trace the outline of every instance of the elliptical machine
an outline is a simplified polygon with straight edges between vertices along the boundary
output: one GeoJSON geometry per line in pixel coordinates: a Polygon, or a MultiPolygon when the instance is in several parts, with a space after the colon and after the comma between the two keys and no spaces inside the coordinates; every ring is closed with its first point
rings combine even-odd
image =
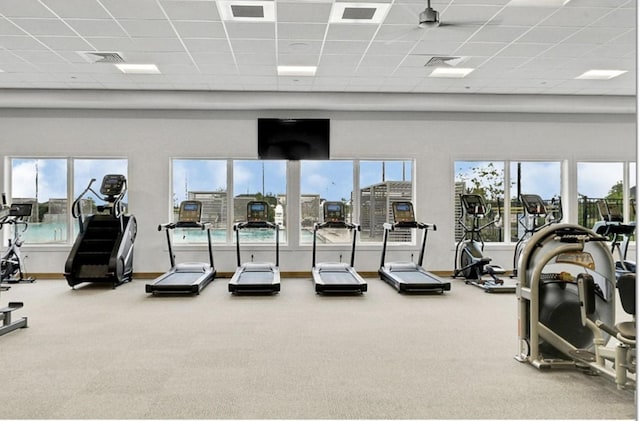
{"type": "Polygon", "coordinates": [[[526,243],[534,233],[547,226],[562,221],[562,205],[560,197],[553,197],[547,206],[539,195],[531,194],[521,194],[520,199],[524,211],[522,215],[518,220],[519,225],[525,230],[518,240],[514,249],[513,266],[513,271],[511,277],[517,277],[519,261],[523,250],[526,243]],[[542,219],[543,223],[539,224],[542,219]]]}
{"type": "Polygon", "coordinates": [[[610,241],[610,251],[619,259],[615,261],[616,271],[616,277],[618,280],[622,274],[629,273],[636,273],[636,263],[632,261],[627,260],[627,256],[630,237],[634,235],[636,226],[635,221],[624,224],[622,213],[617,205],[609,203],[605,200],[598,200],[597,205],[602,220],[595,223],[593,230],[598,234],[607,237],[610,241]]]}
{"type": "MultiPolygon", "coordinates": [[[[12,320],[12,312],[23,307],[23,302],[9,302],[7,306],[0,308],[0,320],[2,323],[0,326],[0,336],[8,333],[14,330],[27,327],[27,317],[22,317],[17,320],[12,320]]],[[[11,214],[12,207],[6,206],[6,196],[2,193],[2,203],[0,206],[0,230],[4,224],[9,222],[5,221],[15,220],[16,216],[11,214]]],[[[0,285],[0,292],[8,290],[10,287],[0,285]]]]}
{"type": "Polygon", "coordinates": [[[474,285],[483,289],[487,292],[515,292],[515,285],[504,285],[504,280],[500,279],[497,275],[506,273],[505,269],[498,265],[491,264],[491,258],[484,255],[484,240],[481,232],[492,224],[499,224],[500,216],[480,226],[480,221],[490,212],[481,195],[475,194],[460,194],[462,213],[457,222],[465,232],[456,245],[453,277],[455,278],[461,275],[465,277],[465,283],[474,285]],[[468,226],[464,221],[468,218],[472,218],[472,225],[468,226]],[[489,279],[483,278],[487,274],[489,279]]]}
{"type": "Polygon", "coordinates": [[[5,225],[13,226],[13,234],[12,238],[8,240],[8,247],[0,258],[0,283],[16,283],[27,282],[31,283],[35,281],[35,277],[24,277],[24,263],[20,253],[20,249],[23,243],[21,233],[27,230],[28,224],[25,219],[31,216],[32,208],[32,204],[28,203],[24,204],[13,204],[8,208],[6,204],[6,197],[3,193],[2,198],[2,206],[8,210],[8,214],[0,219],[0,230],[5,225]],[[20,225],[24,226],[21,231],[19,228],[20,225]]]}

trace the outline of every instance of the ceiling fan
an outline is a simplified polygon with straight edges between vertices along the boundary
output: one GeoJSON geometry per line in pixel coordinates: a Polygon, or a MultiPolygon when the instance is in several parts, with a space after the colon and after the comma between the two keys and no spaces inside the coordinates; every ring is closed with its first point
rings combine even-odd
{"type": "Polygon", "coordinates": [[[440,25],[439,12],[435,10],[431,7],[431,0],[427,0],[427,6],[419,15],[419,27],[423,28],[426,27],[436,27],[440,25]]]}

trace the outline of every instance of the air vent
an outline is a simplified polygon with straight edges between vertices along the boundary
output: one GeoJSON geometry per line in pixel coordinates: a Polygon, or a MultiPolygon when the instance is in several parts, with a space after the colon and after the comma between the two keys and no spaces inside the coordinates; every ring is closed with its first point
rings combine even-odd
{"type": "Polygon", "coordinates": [[[114,52],[108,52],[86,51],[79,51],[77,53],[90,63],[106,63],[110,64],[117,63],[124,63],[125,61],[120,53],[114,52]]]}
{"type": "Polygon", "coordinates": [[[235,4],[231,6],[231,10],[234,18],[264,18],[264,8],[260,5],[239,5],[235,4]]]}
{"type": "Polygon", "coordinates": [[[423,67],[443,67],[447,66],[450,67],[454,67],[463,62],[467,57],[443,56],[432,56],[423,67]]]}
{"type": "Polygon", "coordinates": [[[372,20],[378,8],[353,7],[346,7],[342,15],[342,19],[365,20],[372,20]]]}

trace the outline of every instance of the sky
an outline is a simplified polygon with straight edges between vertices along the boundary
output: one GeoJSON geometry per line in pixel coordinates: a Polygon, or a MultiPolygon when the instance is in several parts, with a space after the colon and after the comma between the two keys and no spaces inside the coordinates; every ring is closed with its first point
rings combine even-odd
{"type": "MultiPolygon", "coordinates": [[[[35,197],[36,163],[38,172],[38,197],[41,202],[50,198],[66,198],[67,159],[12,159],[12,197],[35,197]]],[[[352,161],[331,160],[327,161],[300,161],[301,173],[301,194],[318,194],[329,200],[349,199],[353,186],[352,161]]],[[[173,187],[177,203],[185,198],[185,190],[227,190],[226,179],[226,160],[173,160],[173,187]]],[[[286,187],[286,161],[256,160],[234,161],[234,194],[255,193],[262,191],[262,169],[264,164],[264,193],[284,194],[286,187]]],[[[615,183],[623,179],[623,167],[621,163],[578,163],[578,193],[592,197],[604,197],[615,183]]],[[[560,163],[522,162],[522,193],[539,194],[546,199],[560,193],[560,163]]],[[[91,178],[96,178],[93,188],[98,192],[103,175],[113,173],[127,175],[127,161],[122,159],[74,159],[73,163],[74,169],[74,198],[86,187],[91,178]]],[[[360,186],[364,187],[382,181],[382,161],[360,161],[360,186]]],[[[470,178],[474,176],[471,168],[486,166],[488,162],[456,161],[455,166],[455,176],[470,178]]],[[[403,161],[385,161],[385,180],[403,180],[403,161]]],[[[404,176],[407,181],[411,179],[412,169],[411,161],[405,161],[404,176]]],[[[631,169],[632,176],[631,185],[635,185],[635,163],[631,169]]],[[[512,162],[512,178],[515,182],[516,164],[512,162]]],[[[516,187],[512,185],[512,196],[516,187]]],[[[503,165],[500,161],[494,165],[503,165]]]]}

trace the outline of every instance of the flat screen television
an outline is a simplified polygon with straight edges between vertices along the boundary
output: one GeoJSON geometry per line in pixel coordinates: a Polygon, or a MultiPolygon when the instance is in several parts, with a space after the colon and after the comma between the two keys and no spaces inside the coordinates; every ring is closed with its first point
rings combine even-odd
{"type": "Polygon", "coordinates": [[[292,119],[258,118],[258,155],[260,159],[314,160],[328,160],[330,148],[330,119],[292,119]]]}

